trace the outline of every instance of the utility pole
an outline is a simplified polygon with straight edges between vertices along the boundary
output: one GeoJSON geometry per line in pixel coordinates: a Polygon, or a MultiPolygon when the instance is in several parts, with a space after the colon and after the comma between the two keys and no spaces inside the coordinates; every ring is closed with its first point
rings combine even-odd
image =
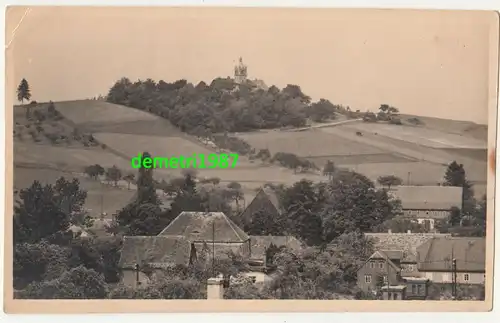
{"type": "Polygon", "coordinates": [[[390,292],[390,288],[389,271],[389,266],[388,259],[385,259],[386,263],[385,261],[386,269],[387,285],[387,299],[390,300],[389,298],[390,292]]]}
{"type": "Polygon", "coordinates": [[[213,277],[215,277],[215,219],[214,217],[212,224],[213,237],[212,246],[212,265],[213,277]]]}
{"type": "Polygon", "coordinates": [[[454,257],[452,260],[452,286],[453,300],[456,300],[457,296],[457,273],[456,260],[454,257]]]}

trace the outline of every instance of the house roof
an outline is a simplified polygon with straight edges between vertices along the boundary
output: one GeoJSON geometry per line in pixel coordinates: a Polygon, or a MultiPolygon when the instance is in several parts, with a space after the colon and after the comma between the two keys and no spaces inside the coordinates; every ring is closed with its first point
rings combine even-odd
{"type": "Polygon", "coordinates": [[[167,267],[181,264],[188,265],[190,260],[191,244],[188,240],[182,237],[141,236],[124,236],[123,243],[119,265],[120,268],[134,268],[135,264],[142,264],[146,263],[154,267],[167,267]]]}
{"type": "Polygon", "coordinates": [[[379,250],[377,251],[376,251],[371,255],[367,261],[367,262],[371,260],[372,259],[383,259],[387,261],[387,263],[397,271],[399,271],[399,267],[392,262],[392,261],[385,252],[379,250]]]}
{"type": "Polygon", "coordinates": [[[191,241],[204,241],[227,242],[244,242],[249,239],[248,235],[229,219],[221,212],[181,212],[158,236],[182,236],[191,241]]]}
{"type": "Polygon", "coordinates": [[[461,208],[462,202],[462,187],[442,186],[397,186],[390,189],[390,193],[401,200],[403,210],[449,210],[453,207],[461,208]]]}
{"type": "Polygon", "coordinates": [[[248,223],[252,221],[252,217],[256,212],[263,211],[267,216],[274,217],[278,216],[283,211],[281,205],[277,196],[275,192],[269,188],[260,188],[255,196],[240,215],[244,223],[248,223]]]}
{"type": "MultiPolygon", "coordinates": [[[[266,251],[272,243],[277,247],[286,247],[296,251],[302,249],[302,244],[299,240],[292,236],[250,236],[250,253],[249,257],[253,259],[262,259],[266,257],[266,251]]],[[[246,250],[240,249],[240,252],[247,255],[246,248],[244,249],[246,250]]],[[[242,246],[243,248],[247,246],[242,246]]]]}
{"type": "Polygon", "coordinates": [[[200,242],[193,243],[199,255],[200,254],[205,253],[211,260],[213,253],[216,259],[228,258],[230,253],[238,254],[243,244],[244,243],[222,243],[200,242]]]}
{"type": "Polygon", "coordinates": [[[276,193],[271,189],[267,187],[265,187],[260,190],[269,198],[269,199],[275,208],[279,211],[281,211],[282,207],[278,197],[276,193]]]}
{"type": "Polygon", "coordinates": [[[417,248],[418,271],[452,271],[452,259],[456,258],[456,268],[457,272],[484,272],[486,264],[486,249],[485,238],[467,237],[446,237],[431,239],[417,248]]]}
{"type": "MultiPolygon", "coordinates": [[[[400,262],[416,262],[416,250],[418,246],[435,237],[439,237],[452,236],[448,234],[422,233],[365,233],[365,236],[373,239],[375,250],[382,250],[386,253],[390,251],[396,251],[401,254],[400,262]]],[[[390,256],[395,256],[392,252],[390,256]]]]}

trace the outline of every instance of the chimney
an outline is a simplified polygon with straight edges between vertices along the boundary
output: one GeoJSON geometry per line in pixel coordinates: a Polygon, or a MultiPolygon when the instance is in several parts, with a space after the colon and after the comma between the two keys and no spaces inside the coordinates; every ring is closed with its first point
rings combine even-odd
{"type": "Polygon", "coordinates": [[[222,299],[223,299],[223,291],[224,293],[223,284],[223,279],[219,277],[215,278],[209,278],[207,282],[207,299],[211,300],[222,299]]]}
{"type": "Polygon", "coordinates": [[[407,233],[410,234],[412,233],[411,230],[407,230],[407,233]]]}
{"type": "Polygon", "coordinates": [[[389,228],[388,233],[391,234],[392,232],[391,228],[390,230],[389,228]]]}

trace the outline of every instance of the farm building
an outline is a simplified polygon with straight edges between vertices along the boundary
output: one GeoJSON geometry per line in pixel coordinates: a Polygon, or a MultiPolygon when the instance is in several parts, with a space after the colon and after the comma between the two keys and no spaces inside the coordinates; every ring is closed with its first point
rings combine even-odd
{"type": "Polygon", "coordinates": [[[208,260],[212,258],[221,259],[228,257],[230,253],[241,256],[246,261],[248,270],[241,274],[248,277],[258,284],[270,280],[273,267],[267,260],[267,252],[271,246],[278,247],[288,247],[294,250],[300,250],[303,246],[295,237],[279,236],[249,236],[223,213],[219,212],[182,212],[158,236],[125,236],[119,265],[122,271],[122,283],[129,286],[136,286],[146,284],[152,279],[161,277],[165,273],[165,269],[179,265],[187,266],[203,259],[208,260]]]}
{"type": "Polygon", "coordinates": [[[397,186],[390,190],[395,197],[401,200],[403,216],[417,221],[425,226],[428,231],[434,231],[436,220],[446,220],[454,207],[461,209],[462,205],[462,193],[463,191],[461,187],[441,186],[397,186]]]}
{"type": "Polygon", "coordinates": [[[431,239],[417,248],[417,254],[418,270],[423,276],[436,283],[451,283],[453,274],[452,259],[456,259],[456,265],[457,283],[464,284],[484,284],[485,280],[486,252],[485,238],[471,237],[443,237],[431,239]]]}
{"type": "Polygon", "coordinates": [[[417,247],[431,240],[439,238],[450,237],[450,234],[416,233],[390,233],[365,233],[365,237],[373,239],[375,251],[369,258],[359,269],[357,273],[357,283],[360,288],[365,291],[374,291],[378,288],[384,287],[391,289],[391,299],[395,299],[393,288],[404,288],[404,293],[397,299],[426,299],[428,283],[430,279],[418,271],[419,263],[417,247]]]}

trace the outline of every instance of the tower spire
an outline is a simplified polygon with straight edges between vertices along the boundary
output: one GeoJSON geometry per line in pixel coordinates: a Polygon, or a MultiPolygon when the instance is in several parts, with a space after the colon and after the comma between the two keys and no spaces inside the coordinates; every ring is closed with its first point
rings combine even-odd
{"type": "Polygon", "coordinates": [[[246,81],[247,77],[247,67],[243,62],[243,61],[242,57],[239,57],[239,64],[235,66],[234,70],[235,70],[234,74],[234,78],[236,83],[240,84],[246,81]]]}

